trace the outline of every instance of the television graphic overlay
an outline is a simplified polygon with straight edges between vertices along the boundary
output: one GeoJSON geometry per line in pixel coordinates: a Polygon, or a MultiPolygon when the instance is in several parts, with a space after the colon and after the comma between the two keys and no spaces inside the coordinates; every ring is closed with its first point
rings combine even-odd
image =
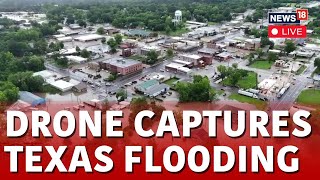
{"type": "Polygon", "coordinates": [[[281,12],[270,12],[268,15],[269,26],[268,27],[268,34],[269,38],[306,38],[307,34],[307,27],[303,25],[302,26],[302,21],[308,20],[308,10],[306,9],[297,9],[296,12],[291,12],[287,13],[281,12]]]}

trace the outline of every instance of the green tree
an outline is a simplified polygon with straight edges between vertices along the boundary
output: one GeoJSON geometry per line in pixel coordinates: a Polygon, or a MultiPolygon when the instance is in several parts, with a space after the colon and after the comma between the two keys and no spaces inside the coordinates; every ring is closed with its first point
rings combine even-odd
{"type": "Polygon", "coordinates": [[[107,42],[108,46],[109,45],[111,53],[115,53],[117,50],[116,51],[117,44],[114,38],[110,38],[107,42]]]}
{"type": "Polygon", "coordinates": [[[103,35],[104,33],[105,35],[105,31],[103,27],[99,27],[97,30],[97,34],[103,35]]]}
{"type": "Polygon", "coordinates": [[[256,51],[256,53],[258,56],[258,58],[261,58],[262,57],[264,53],[262,49],[260,48],[259,47],[256,51]]]}
{"type": "Polygon", "coordinates": [[[87,23],[83,20],[79,20],[76,22],[80,25],[79,26],[86,28],[87,27],[87,23]]]}
{"type": "Polygon", "coordinates": [[[285,42],[285,48],[284,49],[287,54],[291,53],[292,52],[296,49],[296,46],[293,41],[288,40],[288,41],[285,42]]]}
{"type": "Polygon", "coordinates": [[[232,71],[232,72],[228,77],[229,80],[231,85],[233,86],[237,86],[236,85],[239,81],[241,77],[239,71],[232,71]]]}
{"type": "Polygon", "coordinates": [[[89,58],[90,56],[90,52],[85,49],[83,49],[80,54],[81,56],[81,57],[85,58],[89,58]]]}
{"type": "Polygon", "coordinates": [[[10,82],[2,82],[4,81],[0,82],[0,103],[5,105],[5,104],[14,102],[18,100],[19,96],[19,88],[15,86],[15,85],[10,82]]]}
{"type": "Polygon", "coordinates": [[[76,50],[77,52],[81,52],[81,48],[80,50],[79,46],[76,46],[76,50]]]}
{"type": "Polygon", "coordinates": [[[152,50],[148,52],[147,55],[147,63],[150,64],[154,64],[158,59],[158,55],[156,51],[152,50]]]}
{"type": "Polygon", "coordinates": [[[320,69],[320,58],[316,58],[314,62],[314,66],[318,68],[316,69],[320,69]]]}
{"type": "Polygon", "coordinates": [[[44,81],[42,77],[40,76],[33,76],[33,72],[27,71],[25,72],[20,72],[13,74],[12,74],[8,77],[8,81],[15,85],[16,86],[22,91],[37,92],[42,92],[43,88],[44,81]]]}
{"type": "Polygon", "coordinates": [[[116,80],[117,78],[117,73],[111,73],[105,80],[110,82],[116,80]]]}
{"type": "Polygon", "coordinates": [[[206,102],[214,100],[216,95],[214,90],[211,86],[208,77],[204,76],[204,77],[196,75],[193,79],[193,82],[189,83],[190,82],[181,82],[177,83],[176,88],[176,89],[179,94],[179,101],[182,102],[206,102]]]}
{"type": "Polygon", "coordinates": [[[122,101],[124,101],[127,97],[127,93],[124,89],[120,89],[116,94],[116,98],[117,98],[119,102],[122,101]]]}
{"type": "Polygon", "coordinates": [[[227,67],[222,65],[219,65],[217,68],[218,72],[220,73],[220,77],[223,79],[229,75],[229,73],[227,67]]]}
{"type": "Polygon", "coordinates": [[[105,44],[106,42],[106,38],[104,36],[101,40],[101,43],[105,44]]]}
{"type": "Polygon", "coordinates": [[[172,49],[170,47],[168,50],[167,48],[166,54],[168,58],[170,58],[174,56],[174,53],[172,49]]]}
{"type": "Polygon", "coordinates": [[[115,38],[115,41],[117,45],[120,45],[122,42],[122,35],[120,34],[116,34],[114,38],[115,38]]]}
{"type": "Polygon", "coordinates": [[[268,55],[268,60],[269,62],[273,62],[277,60],[278,58],[277,54],[273,53],[274,52],[269,52],[268,55]]]}
{"type": "Polygon", "coordinates": [[[238,68],[238,63],[233,63],[232,66],[235,70],[236,69],[238,68]]]}

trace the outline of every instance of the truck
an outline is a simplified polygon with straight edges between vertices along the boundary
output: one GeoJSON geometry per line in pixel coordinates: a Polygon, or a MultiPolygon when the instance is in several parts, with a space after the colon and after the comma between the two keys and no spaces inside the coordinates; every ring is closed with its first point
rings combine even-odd
{"type": "Polygon", "coordinates": [[[250,92],[255,94],[259,94],[260,91],[256,89],[252,89],[252,88],[248,90],[250,92]]]}
{"type": "Polygon", "coordinates": [[[285,93],[286,91],[287,93],[287,91],[290,87],[291,84],[289,83],[287,83],[279,92],[277,95],[277,98],[281,98],[285,93]]]}
{"type": "Polygon", "coordinates": [[[256,99],[260,98],[254,93],[242,90],[238,90],[238,94],[245,95],[243,96],[251,97],[256,99]]]}

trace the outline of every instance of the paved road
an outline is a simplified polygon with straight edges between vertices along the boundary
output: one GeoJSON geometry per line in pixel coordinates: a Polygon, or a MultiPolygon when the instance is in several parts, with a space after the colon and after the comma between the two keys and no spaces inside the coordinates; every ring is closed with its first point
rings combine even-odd
{"type": "Polygon", "coordinates": [[[275,98],[275,99],[271,101],[270,106],[271,109],[276,110],[285,110],[291,107],[292,105],[296,100],[301,92],[302,91],[306,88],[306,86],[313,83],[313,80],[310,78],[312,74],[316,68],[314,66],[314,59],[316,58],[313,58],[310,62],[310,64],[306,70],[300,75],[296,76],[295,84],[290,87],[284,95],[280,98],[275,98]]]}

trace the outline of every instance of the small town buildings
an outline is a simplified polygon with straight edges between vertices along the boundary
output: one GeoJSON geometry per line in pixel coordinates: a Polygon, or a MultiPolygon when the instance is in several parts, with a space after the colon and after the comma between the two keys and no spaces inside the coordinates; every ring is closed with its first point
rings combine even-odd
{"type": "Polygon", "coordinates": [[[100,66],[98,62],[89,62],[88,65],[89,68],[95,70],[95,71],[99,71],[100,70],[100,66]]]}
{"type": "Polygon", "coordinates": [[[186,66],[186,65],[182,63],[172,62],[174,63],[167,64],[165,67],[166,71],[167,71],[180,74],[189,74],[193,71],[187,67],[186,66]]]}
{"type": "Polygon", "coordinates": [[[104,36],[96,34],[86,34],[88,35],[84,35],[74,38],[75,41],[84,42],[96,41],[100,40],[104,38],[104,36]]]}
{"type": "Polygon", "coordinates": [[[197,66],[199,61],[203,60],[202,59],[202,56],[195,54],[183,54],[178,57],[179,59],[180,60],[192,63],[194,66],[197,66]]]}
{"type": "Polygon", "coordinates": [[[216,55],[219,51],[219,50],[211,48],[202,48],[198,50],[198,54],[202,56],[207,56],[212,57],[216,55]]]}
{"type": "Polygon", "coordinates": [[[87,85],[84,83],[80,83],[77,85],[73,86],[72,90],[75,92],[80,93],[88,92],[87,91],[87,85]]]}
{"type": "Polygon", "coordinates": [[[83,28],[78,24],[70,24],[69,27],[71,30],[78,30],[83,28]]]}
{"type": "Polygon", "coordinates": [[[133,37],[138,37],[145,38],[150,37],[151,34],[152,33],[145,30],[137,29],[131,29],[133,30],[129,30],[123,33],[126,35],[131,37],[135,36],[133,37]]]}
{"type": "Polygon", "coordinates": [[[112,35],[120,32],[120,30],[116,28],[112,27],[104,27],[104,31],[109,35],[112,35]]]}
{"type": "Polygon", "coordinates": [[[51,83],[49,84],[62,92],[66,92],[72,89],[75,85],[69,82],[62,80],[59,80],[55,81],[49,82],[51,83]]]}
{"type": "Polygon", "coordinates": [[[83,64],[87,62],[87,58],[84,58],[80,56],[76,56],[70,55],[71,56],[66,56],[66,58],[70,61],[80,64],[83,64]]]}
{"type": "Polygon", "coordinates": [[[161,49],[159,47],[153,46],[145,46],[137,49],[137,54],[140,55],[147,56],[148,53],[152,51],[154,51],[159,55],[161,55],[161,49]]]}
{"type": "Polygon", "coordinates": [[[20,98],[18,99],[29,104],[33,107],[40,106],[38,105],[43,105],[47,102],[46,101],[45,99],[38,96],[30,92],[25,91],[21,91],[19,92],[19,96],[20,98]]]}
{"type": "Polygon", "coordinates": [[[112,58],[101,62],[100,63],[100,68],[103,69],[108,70],[114,73],[119,73],[117,74],[125,75],[135,73],[143,70],[143,64],[140,62],[135,60],[122,58],[112,58]]]}
{"type": "Polygon", "coordinates": [[[70,42],[74,39],[72,37],[68,36],[67,37],[65,36],[63,37],[57,38],[57,41],[62,42],[70,42]]]}
{"type": "Polygon", "coordinates": [[[127,39],[123,40],[122,44],[120,46],[121,49],[131,48],[135,48],[137,45],[137,41],[132,39],[127,39]]]}
{"type": "Polygon", "coordinates": [[[65,36],[69,36],[76,35],[80,33],[80,31],[76,30],[72,30],[69,28],[63,27],[63,28],[58,30],[59,33],[65,35],[65,36]]]}
{"type": "Polygon", "coordinates": [[[220,61],[226,61],[232,58],[232,54],[231,54],[228,52],[223,52],[221,53],[216,55],[215,58],[216,59],[220,61]]]}
{"type": "Polygon", "coordinates": [[[160,84],[158,80],[152,79],[137,85],[137,86],[134,87],[136,91],[140,92],[150,97],[155,97],[170,90],[170,86],[166,84],[160,84]]]}
{"type": "Polygon", "coordinates": [[[122,57],[130,57],[132,54],[132,52],[130,48],[125,48],[127,49],[122,49],[122,57]]]}

